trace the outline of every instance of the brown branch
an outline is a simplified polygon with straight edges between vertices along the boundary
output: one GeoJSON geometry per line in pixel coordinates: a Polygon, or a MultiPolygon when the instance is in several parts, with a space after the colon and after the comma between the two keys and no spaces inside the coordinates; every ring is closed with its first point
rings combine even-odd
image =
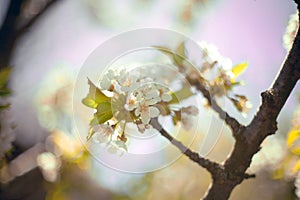
{"type": "Polygon", "coordinates": [[[3,23],[0,30],[0,69],[9,66],[10,64],[14,49],[17,44],[19,38],[31,27],[57,2],[60,2],[57,0],[53,0],[47,3],[43,9],[26,23],[22,28],[18,28],[24,18],[21,13],[23,13],[24,5],[28,0],[14,0],[9,2],[8,10],[3,23]]]}
{"type": "Polygon", "coordinates": [[[51,8],[52,7],[54,6],[56,2],[60,2],[57,0],[52,0],[48,2],[47,3],[42,9],[41,9],[39,13],[32,17],[29,21],[30,22],[28,22],[18,30],[17,35],[20,36],[30,29],[30,27],[31,27],[44,15],[48,12],[51,8]]]}
{"type": "Polygon", "coordinates": [[[0,69],[3,68],[8,67],[11,57],[15,43],[16,37],[16,26],[20,12],[23,2],[23,0],[16,0],[14,1],[10,1],[9,4],[6,15],[0,30],[0,69]]]}
{"type": "Polygon", "coordinates": [[[239,123],[236,119],[232,117],[225,111],[220,107],[216,101],[211,95],[208,89],[202,84],[201,77],[195,78],[197,79],[193,78],[187,77],[187,79],[191,85],[195,86],[198,91],[200,91],[207,100],[209,105],[213,110],[217,112],[220,118],[225,121],[226,124],[231,128],[234,138],[237,138],[241,136],[241,134],[240,134],[244,129],[245,127],[239,123]]]}
{"type": "Polygon", "coordinates": [[[271,88],[261,94],[262,98],[262,103],[257,113],[250,124],[247,126],[239,133],[244,136],[241,138],[237,138],[232,152],[230,156],[226,161],[224,165],[224,170],[227,175],[225,181],[223,177],[215,177],[209,191],[206,195],[204,199],[217,199],[219,200],[228,199],[235,186],[241,183],[246,177],[239,176],[239,174],[244,174],[251,163],[252,157],[260,150],[260,146],[264,139],[268,136],[275,133],[277,129],[277,118],[280,112],[300,77],[300,32],[298,31],[293,46],[273,83],[271,88]]]}
{"type": "Polygon", "coordinates": [[[158,131],[160,132],[162,136],[163,136],[167,139],[175,146],[184,154],[193,161],[199,165],[204,168],[213,175],[217,174],[220,176],[223,172],[224,171],[221,165],[208,159],[201,157],[198,153],[194,152],[187,147],[179,141],[177,140],[172,136],[162,127],[157,118],[153,118],[151,121],[151,125],[158,131]]]}

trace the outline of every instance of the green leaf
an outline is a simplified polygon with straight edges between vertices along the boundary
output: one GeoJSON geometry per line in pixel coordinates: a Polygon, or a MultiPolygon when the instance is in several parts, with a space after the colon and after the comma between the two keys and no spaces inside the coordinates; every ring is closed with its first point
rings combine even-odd
{"type": "Polygon", "coordinates": [[[113,116],[113,114],[111,104],[110,102],[101,102],[103,103],[99,103],[97,107],[97,111],[94,115],[94,118],[91,120],[90,125],[93,126],[98,124],[102,124],[107,121],[111,119],[113,116]]]}
{"type": "Polygon", "coordinates": [[[243,73],[248,66],[248,64],[246,61],[245,63],[241,63],[236,65],[232,68],[232,72],[236,78],[238,76],[242,73],[243,73]]]}
{"type": "Polygon", "coordinates": [[[0,96],[2,96],[3,97],[8,95],[12,93],[11,92],[8,88],[1,88],[0,91],[0,96]]]}
{"type": "Polygon", "coordinates": [[[182,89],[171,94],[172,98],[173,99],[169,102],[167,103],[172,104],[177,104],[181,101],[190,97],[194,95],[194,92],[193,94],[188,86],[184,86],[182,89]]]}
{"type": "Polygon", "coordinates": [[[90,140],[90,138],[95,134],[95,130],[94,132],[93,128],[90,128],[89,132],[86,138],[88,139],[86,140],[90,140]]]}
{"type": "Polygon", "coordinates": [[[163,53],[172,59],[173,63],[177,65],[178,67],[182,67],[183,61],[186,60],[185,54],[184,51],[184,43],[181,43],[177,48],[175,52],[172,50],[168,48],[160,46],[152,46],[155,48],[159,51],[163,53]],[[183,47],[183,51],[182,49],[183,47]]]}
{"type": "Polygon", "coordinates": [[[185,51],[185,44],[183,40],[176,49],[175,51],[176,55],[174,57],[173,55],[175,63],[179,66],[182,66],[184,60],[186,60],[186,56],[187,58],[185,51]]]}
{"type": "Polygon", "coordinates": [[[242,95],[234,94],[235,98],[229,97],[229,98],[233,103],[235,107],[236,107],[238,111],[242,112],[244,114],[249,111],[252,106],[252,105],[249,101],[246,96],[242,95]]]}
{"type": "Polygon", "coordinates": [[[175,52],[180,55],[184,57],[186,57],[185,48],[185,44],[183,40],[176,49],[176,51],[175,52]]]}
{"type": "Polygon", "coordinates": [[[98,104],[104,102],[108,102],[112,99],[109,97],[108,97],[98,88],[88,79],[88,83],[90,86],[88,95],[82,100],[82,103],[87,106],[93,108],[97,108],[98,104]]]}
{"type": "Polygon", "coordinates": [[[295,146],[296,141],[299,140],[300,136],[300,130],[292,129],[293,130],[289,131],[286,143],[287,143],[288,148],[290,148],[291,152],[295,154],[300,155],[300,151],[299,146],[295,146]]]}
{"type": "Polygon", "coordinates": [[[240,101],[237,100],[233,98],[230,98],[230,99],[234,105],[237,109],[238,111],[242,112],[243,110],[243,108],[240,102],[240,101]]]}
{"type": "Polygon", "coordinates": [[[178,122],[181,121],[181,111],[174,111],[174,115],[172,115],[172,121],[174,125],[177,125],[178,122]]]}
{"type": "Polygon", "coordinates": [[[8,82],[9,76],[11,72],[11,68],[7,68],[9,67],[2,69],[0,71],[0,88],[3,88],[6,84],[8,82]]]}
{"type": "Polygon", "coordinates": [[[10,107],[10,103],[9,103],[2,105],[0,103],[0,111],[7,109],[10,107]]]}

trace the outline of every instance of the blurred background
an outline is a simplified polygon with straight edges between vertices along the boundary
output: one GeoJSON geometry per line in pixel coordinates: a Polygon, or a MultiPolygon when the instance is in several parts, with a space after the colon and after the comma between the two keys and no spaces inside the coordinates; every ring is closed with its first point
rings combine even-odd
{"type": "MultiPolygon", "coordinates": [[[[84,148],[80,141],[73,137],[74,130],[72,117],[72,98],[75,80],[81,67],[89,55],[102,43],[113,36],[123,32],[139,28],[160,28],[173,30],[186,35],[196,41],[206,41],[217,46],[222,55],[229,57],[233,63],[248,62],[250,67],[239,78],[245,81],[245,85],[237,88],[236,91],[247,96],[253,105],[247,116],[243,116],[231,106],[227,106],[229,112],[245,125],[251,121],[260,103],[260,93],[270,86],[288,52],[283,45],[283,38],[291,15],[297,11],[293,1],[267,0],[263,1],[213,0],[182,0],[176,1],[140,0],[112,1],[96,0],[1,0],[0,5],[0,22],[2,26],[0,33],[0,68],[11,67],[7,86],[11,92],[0,101],[10,103],[9,108],[4,110],[0,117],[2,135],[0,145],[5,154],[1,162],[0,179],[1,184],[0,199],[141,199],[182,199],[186,200],[201,199],[211,182],[209,174],[183,156],[169,167],[151,173],[133,174],[115,171],[95,161],[84,148]]],[[[300,87],[297,85],[280,114],[277,134],[268,138],[263,144],[263,149],[255,156],[249,172],[257,174],[257,178],[245,181],[233,191],[230,199],[296,199],[297,193],[298,155],[291,151],[286,143],[289,131],[299,127],[298,95],[300,87]]],[[[228,129],[224,127],[220,138],[208,157],[221,162],[225,160],[231,149],[234,142],[228,129]]],[[[201,140],[201,132],[191,148],[198,150],[197,140],[201,140]]]]}

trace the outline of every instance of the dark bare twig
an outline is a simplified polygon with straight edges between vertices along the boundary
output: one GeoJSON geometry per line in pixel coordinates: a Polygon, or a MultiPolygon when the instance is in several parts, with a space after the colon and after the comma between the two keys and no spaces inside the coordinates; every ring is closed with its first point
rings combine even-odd
{"type": "Polygon", "coordinates": [[[203,82],[198,79],[193,79],[189,77],[187,77],[187,79],[191,85],[195,86],[196,87],[198,91],[200,91],[207,100],[209,105],[213,110],[217,112],[220,118],[225,121],[226,124],[231,128],[234,138],[237,138],[241,136],[240,132],[245,128],[244,126],[239,123],[236,119],[232,117],[225,111],[220,107],[216,101],[211,95],[209,91],[202,83],[203,82]]]}
{"type": "Polygon", "coordinates": [[[163,136],[167,139],[175,146],[184,154],[193,161],[200,165],[202,167],[206,169],[212,174],[219,174],[223,172],[222,166],[221,165],[217,163],[204,158],[200,156],[199,155],[198,153],[194,152],[187,147],[168,133],[159,123],[157,118],[153,118],[151,121],[151,124],[153,127],[154,128],[160,132],[162,136],[163,136]]]}

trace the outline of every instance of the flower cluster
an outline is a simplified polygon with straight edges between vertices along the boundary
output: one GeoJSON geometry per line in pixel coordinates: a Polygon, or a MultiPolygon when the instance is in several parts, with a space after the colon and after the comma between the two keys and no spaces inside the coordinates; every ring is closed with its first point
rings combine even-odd
{"type": "Polygon", "coordinates": [[[196,80],[206,87],[209,91],[212,97],[227,97],[242,114],[245,114],[252,106],[246,97],[242,95],[233,94],[233,88],[238,85],[240,85],[244,82],[237,82],[236,79],[247,67],[248,63],[242,63],[235,65],[233,65],[230,59],[221,55],[216,46],[213,45],[206,42],[200,42],[199,45],[201,53],[201,59],[199,63],[194,65],[190,63],[187,50],[184,42],[180,43],[174,52],[170,49],[162,47],[156,47],[158,50],[167,55],[172,59],[173,63],[179,67],[179,71],[186,75],[189,79],[196,80]]]}
{"type": "Polygon", "coordinates": [[[125,69],[110,69],[103,75],[98,87],[89,80],[90,89],[88,95],[83,100],[83,104],[96,110],[93,118],[90,123],[90,130],[87,139],[93,138],[95,142],[106,143],[109,147],[109,151],[114,152],[121,148],[128,150],[125,144],[127,140],[126,125],[131,122],[136,125],[138,131],[142,133],[151,128],[151,119],[161,116],[167,116],[171,117],[175,125],[179,123],[186,129],[192,128],[192,117],[198,115],[198,109],[193,106],[183,107],[179,105],[180,101],[195,95],[195,90],[184,80],[196,80],[208,90],[213,98],[226,96],[243,115],[251,108],[251,104],[245,96],[232,93],[233,87],[242,83],[235,80],[247,67],[247,63],[241,63],[233,66],[231,59],[222,56],[214,45],[203,42],[199,43],[202,56],[201,62],[195,66],[188,59],[188,54],[185,42],[181,42],[174,52],[170,49],[164,47],[156,46],[154,48],[171,58],[173,64],[166,68],[166,65],[146,65],[140,66],[129,71],[125,69]],[[180,86],[172,88],[178,81],[180,86]]]}
{"type": "MultiPolygon", "coordinates": [[[[126,124],[131,123],[135,124],[139,132],[143,133],[148,129],[152,128],[151,123],[151,119],[161,116],[178,116],[178,112],[182,112],[182,117],[177,119],[174,125],[181,121],[184,124],[191,123],[191,116],[198,114],[196,107],[188,107],[180,109],[178,94],[168,87],[175,81],[180,81],[179,73],[170,66],[162,71],[162,66],[156,65],[150,66],[144,66],[128,71],[124,69],[118,70],[108,70],[103,76],[99,83],[100,88],[97,87],[89,80],[90,88],[89,94],[83,99],[83,103],[87,106],[97,110],[90,124],[90,129],[87,139],[93,138],[95,142],[108,144],[108,151],[114,153],[119,149],[127,150],[126,143],[127,139],[126,128],[126,124]]],[[[192,92],[183,87],[176,92],[189,94],[182,98],[186,98],[192,95],[192,92]]]]}

